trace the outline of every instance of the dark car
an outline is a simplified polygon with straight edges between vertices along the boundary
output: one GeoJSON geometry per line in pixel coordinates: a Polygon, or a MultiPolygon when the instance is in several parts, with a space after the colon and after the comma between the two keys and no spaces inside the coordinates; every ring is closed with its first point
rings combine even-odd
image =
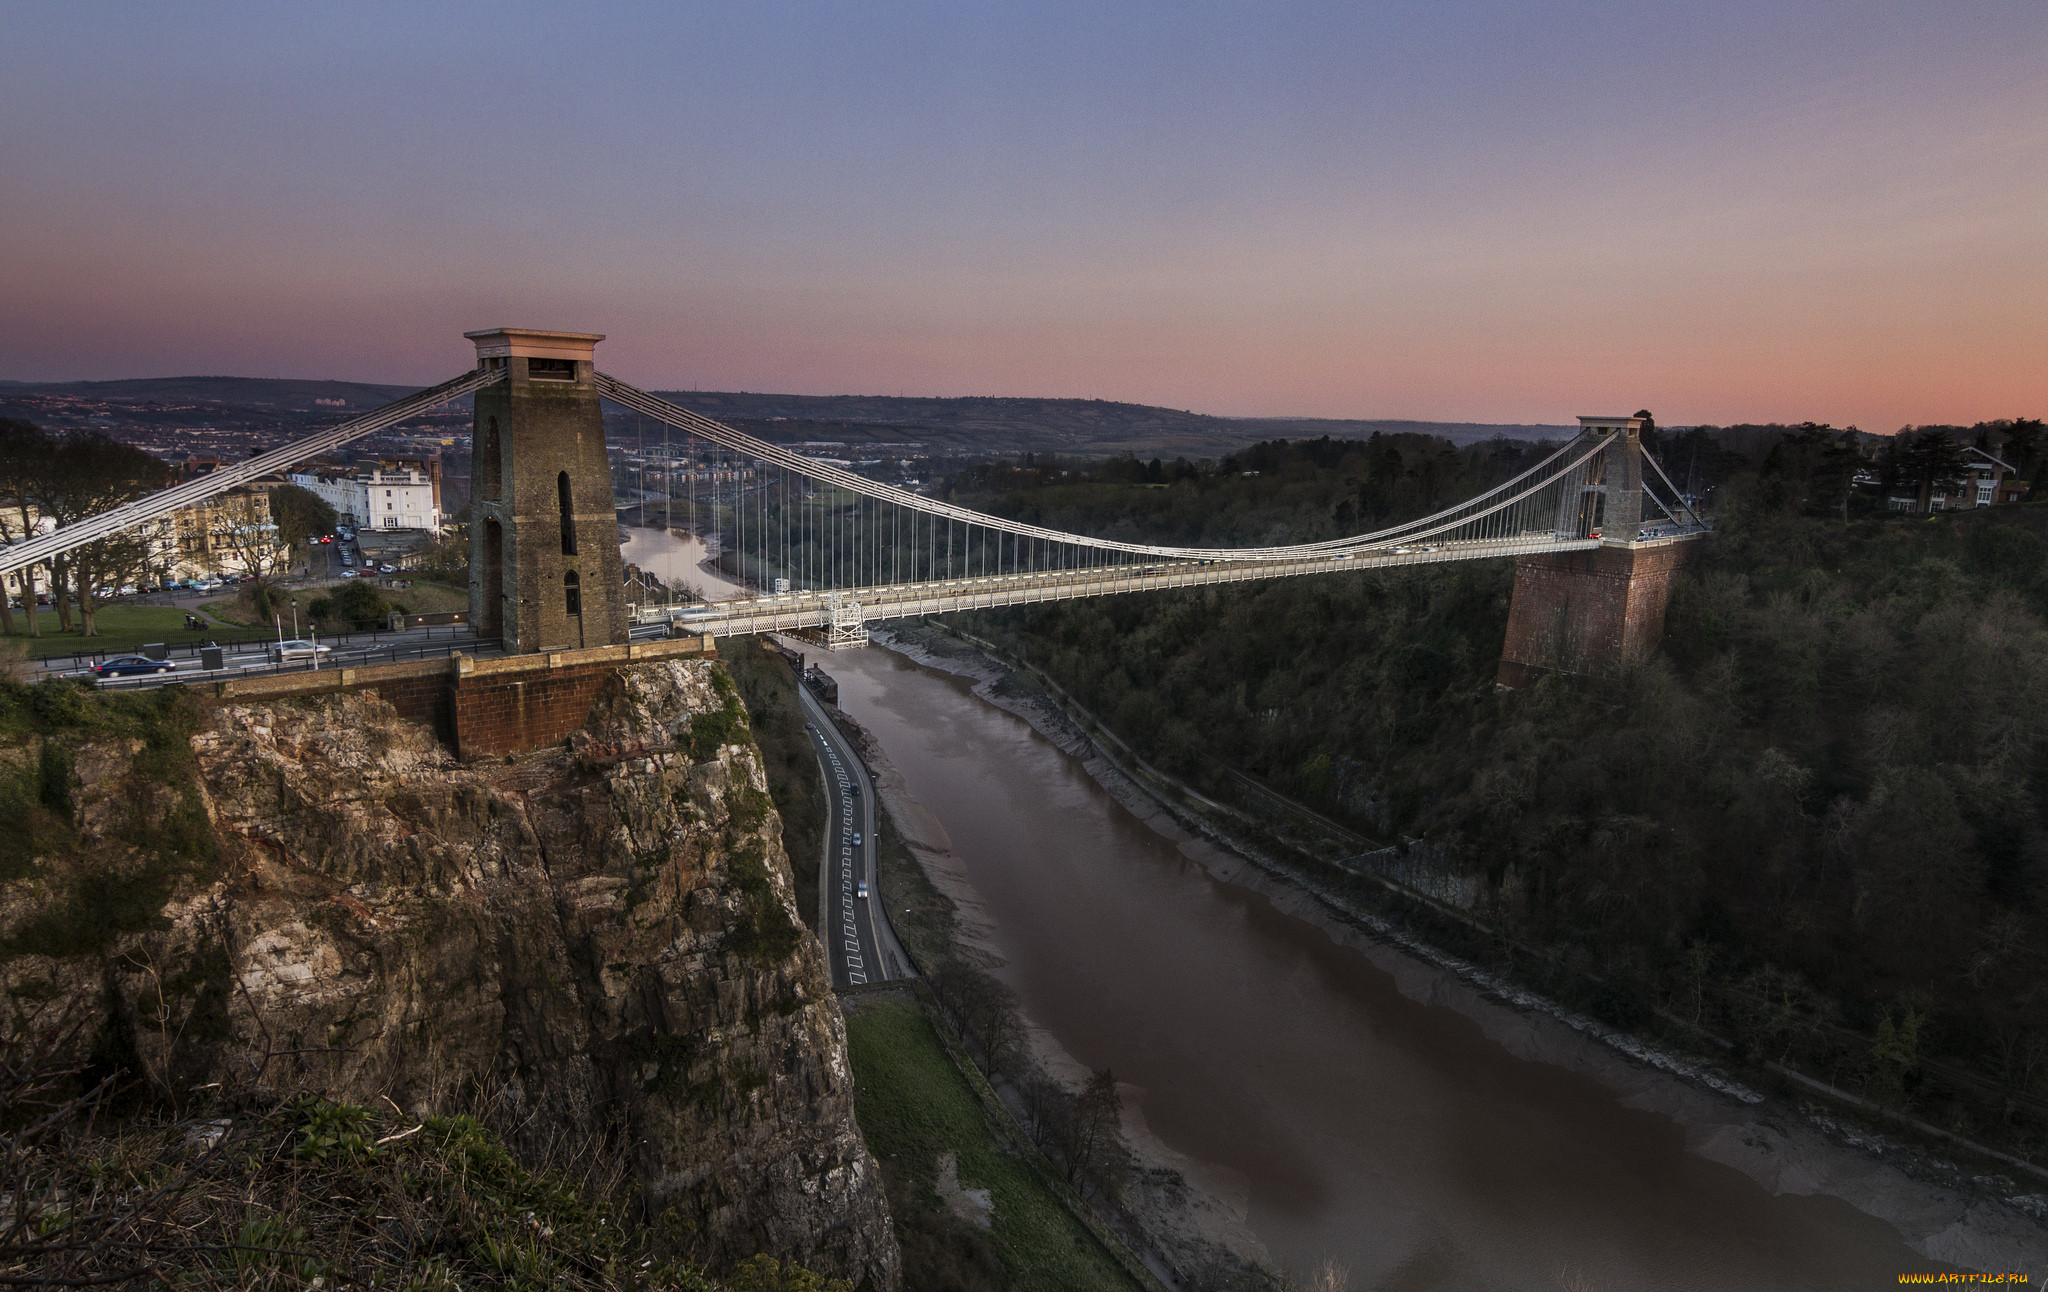
{"type": "Polygon", "coordinates": [[[140,656],[129,655],[110,658],[95,666],[92,671],[96,677],[120,676],[169,672],[177,667],[175,662],[167,660],[155,660],[140,656]]]}

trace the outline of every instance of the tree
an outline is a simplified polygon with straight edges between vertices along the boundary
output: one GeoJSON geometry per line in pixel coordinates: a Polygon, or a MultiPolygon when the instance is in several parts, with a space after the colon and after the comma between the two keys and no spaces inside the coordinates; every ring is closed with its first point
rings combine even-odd
{"type": "Polygon", "coordinates": [[[315,537],[332,532],[339,519],[333,507],[311,491],[295,485],[281,485],[272,488],[268,494],[270,518],[294,561],[303,561],[309,556],[311,543],[315,537]]]}
{"type": "MultiPolygon", "coordinates": [[[[168,486],[173,475],[168,465],[142,449],[116,441],[99,432],[75,432],[58,440],[38,479],[31,479],[31,492],[38,510],[61,526],[75,523],[168,486]]],[[[69,621],[67,585],[75,585],[79,599],[82,634],[96,635],[95,614],[98,597],[138,575],[145,567],[151,545],[140,532],[124,532],[79,547],[54,562],[54,580],[61,621],[69,621]]]]}
{"type": "Polygon", "coordinates": [[[1924,511],[1929,505],[1934,487],[1950,485],[1959,477],[1963,464],[1963,451],[1946,428],[1924,428],[1905,450],[1905,462],[1910,478],[1919,485],[1921,506],[1924,511]]]}
{"type": "Polygon", "coordinates": [[[308,612],[313,619],[340,621],[357,628],[381,626],[388,618],[392,607],[376,589],[365,581],[347,581],[333,596],[315,599],[308,607],[308,612]]]}
{"type": "Polygon", "coordinates": [[[291,554],[264,498],[259,494],[238,490],[220,498],[209,515],[209,535],[214,552],[223,554],[238,570],[261,585],[278,575],[289,563],[291,554]]]}
{"type": "Polygon", "coordinates": [[[2024,476],[2040,448],[2044,424],[2041,419],[2015,418],[2008,429],[2004,446],[2005,454],[2018,475],[2024,476]]]}
{"type": "MultiPolygon", "coordinates": [[[[53,439],[39,427],[20,419],[0,419],[0,542],[13,543],[33,536],[34,526],[32,497],[35,481],[46,472],[55,447],[53,439]]],[[[36,565],[19,571],[27,632],[31,637],[39,634],[34,590],[36,565]]],[[[6,606],[6,595],[0,592],[0,631],[13,634],[12,610],[6,606]]]]}
{"type": "Polygon", "coordinates": [[[1130,1152],[1121,1130],[1121,1104],[1113,1072],[1105,1068],[1092,1072],[1076,1105],[1067,1165],[1069,1182],[1078,1188],[1104,1198],[1113,1197],[1121,1188],[1128,1173],[1130,1152]]]}

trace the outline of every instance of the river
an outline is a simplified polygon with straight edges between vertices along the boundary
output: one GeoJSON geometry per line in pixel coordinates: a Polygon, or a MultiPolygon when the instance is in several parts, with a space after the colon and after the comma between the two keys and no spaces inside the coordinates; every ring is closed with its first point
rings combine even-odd
{"type": "Polygon", "coordinates": [[[660,528],[631,527],[622,530],[626,537],[621,546],[622,559],[669,583],[692,586],[707,600],[716,601],[746,595],[748,591],[724,577],[703,568],[703,563],[718,550],[718,537],[714,532],[708,545],[705,538],[684,530],[665,532],[660,528]]]}
{"type": "Polygon", "coordinates": [[[1014,716],[972,695],[969,682],[875,647],[827,657],[844,708],[874,733],[915,797],[939,819],[983,899],[1025,1011],[1084,1065],[1111,1068],[1133,1093],[1152,1132],[1169,1147],[1246,1186],[1250,1225],[1280,1261],[1299,1272],[1331,1257],[1349,1269],[1351,1292],[1444,1289],[1719,1292],[1895,1286],[1899,1272],[1939,1268],[1907,1247],[1897,1230],[1833,1197],[1774,1195],[1746,1175],[1687,1151],[1683,1130],[1667,1117],[1634,1109],[1594,1078],[1511,1055],[1460,1012],[1410,1000],[1374,961],[1247,888],[1218,880],[1115,801],[1071,758],[1014,716]]]}

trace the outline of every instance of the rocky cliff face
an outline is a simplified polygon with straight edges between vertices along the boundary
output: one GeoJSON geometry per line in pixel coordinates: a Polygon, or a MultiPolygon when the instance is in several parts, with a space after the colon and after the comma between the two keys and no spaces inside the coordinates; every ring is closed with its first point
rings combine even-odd
{"type": "Polygon", "coordinates": [[[798,921],[777,822],[736,695],[716,664],[682,660],[624,667],[570,746],[488,764],[462,763],[370,692],[208,710],[191,742],[198,784],[166,787],[134,773],[139,741],[88,741],[78,754],[80,855],[103,875],[142,865],[134,841],[196,799],[210,819],[215,855],[172,883],[156,925],[77,955],[15,932],[42,918],[75,876],[42,861],[0,899],[0,934],[15,953],[0,963],[10,996],[84,999],[152,1077],[175,1089],[226,1077],[427,1111],[485,1087],[524,1114],[531,1137],[595,1137],[630,1159],[648,1206],[699,1260],[715,1268],[761,1250],[880,1288],[898,1284],[897,1254],[875,1165],[854,1123],[843,1026],[817,945],[798,921]]]}

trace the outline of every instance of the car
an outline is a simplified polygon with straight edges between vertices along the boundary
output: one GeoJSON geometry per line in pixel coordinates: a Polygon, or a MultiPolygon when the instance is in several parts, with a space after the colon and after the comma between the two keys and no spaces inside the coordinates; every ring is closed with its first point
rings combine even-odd
{"type": "Polygon", "coordinates": [[[861,792],[860,785],[856,782],[850,782],[848,788],[849,794],[856,797],[860,796],[861,792]]]}
{"type": "Polygon", "coordinates": [[[341,577],[347,579],[352,579],[357,577],[357,573],[352,569],[347,569],[342,572],[341,577]]]}
{"type": "Polygon", "coordinates": [[[862,844],[862,834],[856,830],[852,837],[852,843],[854,847],[860,847],[862,844]]]}
{"type": "Polygon", "coordinates": [[[386,575],[390,575],[397,572],[397,567],[388,563],[379,565],[377,568],[379,572],[386,575]]]}
{"type": "Polygon", "coordinates": [[[97,677],[113,677],[144,674],[157,674],[175,671],[177,666],[174,661],[149,659],[143,656],[126,655],[111,657],[94,666],[91,672],[97,677]]]}
{"type": "Polygon", "coordinates": [[[288,660],[298,658],[316,658],[332,651],[330,646],[320,645],[301,639],[289,639],[268,645],[268,655],[274,660],[288,660]]]}
{"type": "Polygon", "coordinates": [[[856,899],[865,900],[868,896],[868,886],[867,882],[863,880],[858,883],[856,887],[856,899]]]}

